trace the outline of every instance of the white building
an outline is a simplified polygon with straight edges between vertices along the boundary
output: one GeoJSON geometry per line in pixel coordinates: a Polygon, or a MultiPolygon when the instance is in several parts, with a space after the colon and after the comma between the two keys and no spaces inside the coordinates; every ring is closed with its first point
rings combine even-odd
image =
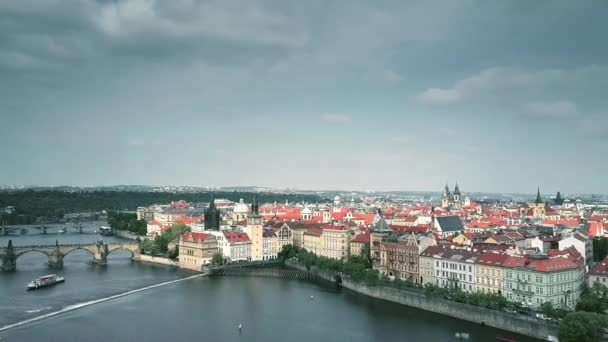
{"type": "Polygon", "coordinates": [[[224,232],[224,237],[225,243],[223,248],[225,259],[230,262],[245,261],[251,261],[251,249],[252,243],[247,234],[242,232],[224,232]]]}
{"type": "Polygon", "coordinates": [[[475,263],[478,259],[480,255],[477,253],[465,250],[440,248],[441,247],[433,246],[426,249],[425,253],[431,252],[434,259],[433,268],[434,273],[435,285],[442,287],[459,288],[464,291],[469,292],[476,292],[475,279],[475,263]]]}
{"type": "Polygon", "coordinates": [[[559,241],[559,250],[564,250],[572,246],[576,247],[575,248],[583,258],[585,265],[590,266],[593,260],[593,248],[592,241],[589,237],[582,233],[577,231],[571,234],[567,237],[559,241]]]}
{"type": "Polygon", "coordinates": [[[240,199],[238,203],[234,205],[232,215],[232,222],[237,223],[247,219],[250,211],[249,206],[245,204],[243,199],[240,199]]]}

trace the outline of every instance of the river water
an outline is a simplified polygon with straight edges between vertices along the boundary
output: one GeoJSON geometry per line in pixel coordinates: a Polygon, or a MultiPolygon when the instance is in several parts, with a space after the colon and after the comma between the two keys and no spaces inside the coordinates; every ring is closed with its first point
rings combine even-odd
{"type": "MultiPolygon", "coordinates": [[[[496,341],[496,336],[513,338],[520,342],[537,340],[363,296],[328,284],[287,279],[243,277],[208,277],[166,266],[154,265],[131,261],[127,251],[118,251],[110,255],[106,267],[92,264],[92,257],[86,251],[78,251],[65,256],[63,269],[56,272],[66,278],[66,283],[49,288],[26,293],[25,285],[34,278],[49,273],[46,256],[38,253],[28,253],[18,259],[17,271],[13,273],[0,273],[0,341],[163,341],[307,341],[456,341],[455,332],[466,332],[470,334],[470,341],[496,341]],[[242,323],[242,331],[236,328],[242,323]]],[[[18,236],[0,237],[0,245],[5,247],[10,237],[15,245],[53,244],[57,238],[62,243],[84,243],[97,241],[100,237],[94,234],[92,225],[84,235],[73,232],[57,236],[52,229],[46,236],[30,229],[31,234],[18,236]]],[[[106,242],[119,241],[114,237],[103,237],[106,242]]]]}

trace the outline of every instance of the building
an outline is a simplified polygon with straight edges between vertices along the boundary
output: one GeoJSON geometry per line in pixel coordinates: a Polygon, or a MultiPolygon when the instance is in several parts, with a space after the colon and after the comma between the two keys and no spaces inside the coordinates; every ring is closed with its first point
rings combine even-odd
{"type": "Polygon", "coordinates": [[[285,245],[294,245],[294,235],[292,230],[286,225],[284,225],[279,228],[274,230],[277,237],[278,249],[280,251],[282,250],[285,245]]]}
{"type": "Polygon", "coordinates": [[[340,260],[347,260],[349,253],[349,242],[350,234],[348,229],[342,225],[329,225],[323,228],[322,241],[322,245],[323,247],[321,255],[330,258],[340,260]]]}
{"type": "Polygon", "coordinates": [[[435,285],[440,287],[459,288],[463,291],[468,292],[477,292],[475,280],[476,280],[475,265],[481,254],[463,249],[454,249],[440,248],[431,250],[434,261],[433,267],[434,271],[435,285]]]}
{"type": "Polygon", "coordinates": [[[309,228],[304,232],[303,237],[303,247],[309,252],[311,252],[317,255],[321,255],[323,248],[323,242],[322,244],[323,236],[323,229],[319,228],[309,228]]]}
{"type": "Polygon", "coordinates": [[[349,254],[352,255],[361,255],[361,253],[366,245],[369,245],[370,241],[370,234],[369,232],[365,232],[357,235],[355,238],[351,239],[350,243],[350,247],[349,254]]]}
{"type": "Polygon", "coordinates": [[[576,231],[558,242],[559,246],[559,250],[564,250],[572,246],[574,246],[580,255],[583,256],[585,264],[588,267],[592,265],[593,257],[593,241],[589,237],[584,234],[580,232],[576,231]]]}
{"type": "Polygon", "coordinates": [[[416,235],[412,233],[393,233],[384,238],[379,245],[380,255],[380,263],[377,268],[381,274],[385,274],[392,278],[412,281],[417,283],[421,280],[419,274],[419,256],[421,243],[426,248],[430,244],[426,241],[436,241],[433,239],[429,239],[423,235],[416,235]]]}
{"type": "Polygon", "coordinates": [[[223,232],[224,238],[226,243],[224,251],[225,251],[225,257],[228,262],[251,261],[252,259],[252,242],[246,233],[238,232],[223,232]]]}
{"type": "Polygon", "coordinates": [[[540,190],[538,187],[537,192],[537,194],[536,199],[534,203],[529,204],[530,211],[529,213],[532,217],[536,218],[541,219],[545,217],[546,205],[543,201],[540,194],[540,190]]]}
{"type": "Polygon", "coordinates": [[[503,280],[503,276],[504,274],[502,266],[505,261],[509,256],[507,254],[497,253],[482,253],[477,261],[475,279],[477,292],[478,291],[485,293],[502,294],[503,280]]]}
{"type": "Polygon", "coordinates": [[[144,220],[147,222],[154,220],[155,208],[151,207],[138,207],[136,210],[137,220],[144,220]]]}
{"type": "Polygon", "coordinates": [[[215,205],[215,201],[213,199],[209,205],[207,209],[204,213],[204,222],[205,230],[209,230],[220,231],[220,223],[221,221],[220,216],[220,212],[215,205]]]}
{"type": "Polygon", "coordinates": [[[599,262],[592,267],[588,274],[588,284],[591,288],[595,282],[597,282],[603,285],[608,287],[608,258],[607,258],[599,262]]]}
{"type": "Polygon", "coordinates": [[[235,204],[233,208],[232,215],[232,220],[234,224],[235,224],[244,220],[246,220],[249,214],[249,205],[245,204],[243,199],[241,198],[238,203],[235,204]]]}
{"type": "Polygon", "coordinates": [[[372,226],[372,231],[370,237],[370,256],[372,260],[372,265],[373,269],[381,269],[380,261],[381,263],[380,254],[380,244],[392,231],[383,217],[379,210],[374,219],[372,226]]]}
{"type": "Polygon", "coordinates": [[[537,308],[544,303],[549,302],[555,307],[562,307],[573,308],[578,300],[583,289],[584,283],[584,264],[582,258],[575,249],[571,249],[565,253],[553,256],[540,253],[528,256],[509,256],[503,263],[504,278],[503,295],[510,301],[521,303],[533,308],[537,308]]]}
{"type": "Polygon", "coordinates": [[[442,197],[441,205],[443,209],[449,209],[458,210],[462,209],[463,204],[462,201],[462,196],[458,185],[456,182],[455,188],[453,194],[450,190],[448,184],[446,184],[442,197]]]}
{"type": "Polygon", "coordinates": [[[280,250],[279,246],[278,239],[276,232],[270,229],[264,229],[262,233],[263,238],[262,241],[262,249],[263,253],[262,260],[267,260],[276,259],[280,250]]]}
{"type": "Polygon", "coordinates": [[[433,228],[438,234],[442,238],[446,238],[449,236],[455,236],[465,231],[465,229],[460,218],[457,216],[440,216],[434,218],[433,228]]]}
{"type": "Polygon", "coordinates": [[[245,232],[249,237],[252,243],[251,248],[251,260],[256,261],[260,260],[264,260],[263,239],[263,230],[262,217],[259,213],[259,207],[256,199],[254,197],[251,213],[247,220],[247,225],[244,229],[245,232]]]}
{"type": "Polygon", "coordinates": [[[214,254],[219,252],[218,243],[216,239],[213,235],[202,233],[197,233],[185,232],[178,242],[179,256],[179,263],[180,267],[194,270],[201,271],[203,266],[211,263],[212,258],[214,254]]]}

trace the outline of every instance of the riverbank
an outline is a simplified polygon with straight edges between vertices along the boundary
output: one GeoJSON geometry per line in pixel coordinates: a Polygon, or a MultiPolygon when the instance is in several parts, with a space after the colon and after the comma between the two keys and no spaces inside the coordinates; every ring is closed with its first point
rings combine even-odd
{"type": "MultiPolygon", "coordinates": [[[[519,315],[451,301],[438,298],[426,297],[424,293],[382,286],[368,286],[362,283],[351,281],[346,275],[340,275],[341,287],[351,291],[371,297],[405,305],[419,309],[452,317],[483,325],[548,341],[557,341],[558,325],[528,316],[519,315]]],[[[324,280],[337,283],[337,274],[320,270],[314,266],[310,269],[324,280]]],[[[286,266],[301,270],[306,270],[306,266],[287,260],[286,266]]]]}
{"type": "Polygon", "coordinates": [[[149,263],[159,264],[168,266],[179,267],[179,263],[178,262],[168,258],[158,257],[151,256],[142,254],[139,259],[139,261],[141,261],[149,263]]]}

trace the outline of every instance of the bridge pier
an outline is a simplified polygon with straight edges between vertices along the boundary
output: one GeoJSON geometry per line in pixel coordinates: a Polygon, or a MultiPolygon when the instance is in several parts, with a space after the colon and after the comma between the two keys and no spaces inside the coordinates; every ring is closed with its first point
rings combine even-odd
{"type": "Polygon", "coordinates": [[[98,243],[97,246],[97,253],[94,254],[94,262],[103,265],[107,264],[107,256],[109,253],[108,245],[106,244],[98,243]]]}
{"type": "Polygon", "coordinates": [[[16,270],[16,257],[13,249],[12,240],[9,240],[8,245],[6,252],[2,256],[1,260],[2,258],[1,270],[4,272],[12,272],[16,270]]]}
{"type": "Polygon", "coordinates": [[[49,255],[49,263],[48,261],[49,267],[50,267],[54,269],[62,269],[63,267],[63,260],[64,256],[61,252],[57,239],[56,242],[55,249],[51,255],[49,255]]]}

